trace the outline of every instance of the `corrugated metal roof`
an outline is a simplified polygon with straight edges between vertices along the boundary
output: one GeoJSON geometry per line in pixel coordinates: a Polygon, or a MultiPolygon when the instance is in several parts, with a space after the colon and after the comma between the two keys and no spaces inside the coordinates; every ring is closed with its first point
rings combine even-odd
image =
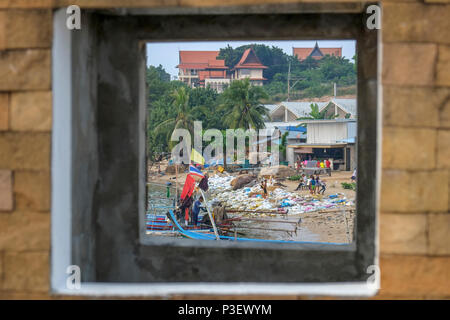
{"type": "Polygon", "coordinates": [[[330,102],[315,102],[310,101],[306,102],[281,102],[279,105],[285,106],[287,108],[298,117],[308,117],[310,112],[311,112],[311,104],[317,104],[319,108],[320,109],[327,105],[330,102]]]}
{"type": "Polygon", "coordinates": [[[330,101],[333,102],[334,102],[343,108],[349,113],[353,114],[351,115],[356,115],[357,113],[357,104],[356,99],[347,99],[337,98],[339,99],[334,99],[330,101]]]}

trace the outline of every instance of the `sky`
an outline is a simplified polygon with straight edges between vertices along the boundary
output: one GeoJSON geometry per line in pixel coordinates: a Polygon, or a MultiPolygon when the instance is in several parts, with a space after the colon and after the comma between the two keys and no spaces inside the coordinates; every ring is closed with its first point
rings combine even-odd
{"type": "MultiPolygon", "coordinates": [[[[292,55],[292,47],[314,47],[316,41],[297,41],[287,40],[285,41],[215,41],[193,42],[161,42],[147,43],[147,65],[158,66],[160,63],[168,73],[173,77],[177,76],[178,70],[175,66],[179,64],[179,59],[178,50],[207,50],[214,51],[227,46],[228,44],[234,48],[251,43],[264,44],[270,46],[275,46],[280,48],[287,54],[292,55]]],[[[333,41],[324,40],[318,41],[319,48],[324,47],[342,47],[342,53],[344,57],[351,60],[355,53],[356,40],[331,40],[333,41]]]]}

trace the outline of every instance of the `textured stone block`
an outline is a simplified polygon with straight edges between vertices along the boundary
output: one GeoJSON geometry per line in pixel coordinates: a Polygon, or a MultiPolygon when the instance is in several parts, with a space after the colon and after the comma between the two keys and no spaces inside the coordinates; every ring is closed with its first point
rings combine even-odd
{"type": "Polygon", "coordinates": [[[440,127],[450,129],[450,95],[449,98],[442,107],[440,111],[440,127]]]}
{"type": "MultiPolygon", "coordinates": [[[[438,59],[436,71],[436,83],[437,85],[450,87],[450,45],[445,46],[440,44],[438,51],[438,59]]],[[[450,13],[446,19],[450,22],[450,13]]],[[[449,28],[448,30],[450,30],[450,26],[449,28]]]]}
{"type": "Polygon", "coordinates": [[[4,36],[4,47],[7,49],[34,48],[50,48],[52,39],[52,14],[51,10],[8,10],[5,18],[4,25],[5,29],[4,36]]]}
{"type": "Polygon", "coordinates": [[[9,126],[9,95],[6,93],[0,93],[0,131],[3,131],[8,130],[9,126]]]}
{"type": "Polygon", "coordinates": [[[52,95],[50,91],[34,91],[30,92],[19,92],[11,94],[11,106],[10,110],[11,116],[11,129],[17,131],[50,131],[52,123],[52,95]]]}
{"type": "Polygon", "coordinates": [[[412,295],[433,298],[446,297],[450,296],[450,257],[405,256],[397,255],[390,256],[382,255],[380,259],[381,283],[380,295],[391,296],[407,297],[412,295]]]}
{"type": "Polygon", "coordinates": [[[438,168],[446,168],[450,169],[450,130],[438,130],[437,154],[437,162],[438,168]]]}
{"type": "Polygon", "coordinates": [[[0,10],[0,51],[5,49],[6,37],[6,30],[5,26],[6,20],[6,10],[0,10]]]}
{"type": "Polygon", "coordinates": [[[383,143],[382,147],[383,163],[383,168],[398,169],[431,169],[436,167],[435,159],[436,155],[436,142],[437,130],[432,129],[400,128],[394,128],[388,127],[383,129],[383,143]]]}
{"type": "Polygon", "coordinates": [[[3,258],[4,252],[0,250],[0,297],[1,295],[1,294],[3,286],[3,265],[4,263],[3,258]]]}
{"type": "Polygon", "coordinates": [[[49,170],[50,164],[50,157],[51,135],[48,133],[18,133],[6,132],[4,133],[0,133],[0,150],[3,150],[0,154],[0,168],[18,169],[49,170]]]}
{"type": "Polygon", "coordinates": [[[55,5],[55,3],[60,1],[48,0],[31,0],[33,1],[27,0],[0,0],[0,8],[22,8],[26,9],[37,8],[50,8],[55,5]]]}
{"type": "MultiPolygon", "coordinates": [[[[450,89],[426,87],[398,87],[384,86],[383,91],[383,126],[390,126],[427,127],[439,127],[440,123],[440,109],[448,97],[450,97],[450,89]]],[[[449,103],[448,122],[450,128],[450,105],[449,103]]]]}
{"type": "Polygon", "coordinates": [[[51,57],[50,50],[32,49],[28,50],[0,51],[0,80],[0,91],[33,90],[49,90],[51,86],[51,57]]]}
{"type": "Polygon", "coordinates": [[[383,42],[426,42],[445,43],[450,44],[450,38],[448,32],[450,29],[450,21],[448,18],[450,15],[450,5],[436,5],[424,4],[419,2],[413,3],[397,2],[399,1],[386,3],[383,0],[382,31],[383,42]]]}
{"type": "Polygon", "coordinates": [[[387,253],[404,254],[427,254],[427,214],[403,214],[405,213],[393,214],[383,213],[380,217],[380,252],[383,254],[387,253]]]}
{"type": "Polygon", "coordinates": [[[46,171],[16,171],[15,174],[14,188],[15,202],[15,208],[19,210],[24,209],[29,209],[39,211],[50,211],[50,172],[46,171]]]}
{"type": "Polygon", "coordinates": [[[48,251],[20,252],[13,252],[7,251],[4,255],[4,277],[3,290],[19,291],[26,292],[47,292],[49,289],[49,256],[48,251]]]}
{"type": "Polygon", "coordinates": [[[385,169],[382,171],[381,192],[381,202],[380,206],[382,212],[416,212],[420,213],[425,212],[444,212],[448,210],[449,185],[444,182],[449,179],[447,170],[420,171],[414,172],[399,170],[391,170],[385,169]],[[444,183],[439,183],[440,180],[444,183]]]}
{"type": "Polygon", "coordinates": [[[388,43],[383,45],[383,55],[382,78],[383,84],[402,85],[432,86],[434,83],[437,51],[437,47],[435,44],[415,43],[388,43]]]}
{"type": "Polygon", "coordinates": [[[13,210],[13,195],[12,176],[12,172],[8,170],[0,170],[0,211],[9,211],[13,210]]]}
{"type": "Polygon", "coordinates": [[[429,253],[435,255],[450,255],[450,213],[443,213],[441,214],[429,214],[429,227],[428,231],[429,243],[429,253]]]}
{"type": "Polygon", "coordinates": [[[50,250],[50,216],[49,212],[44,213],[28,212],[24,211],[22,212],[16,211],[10,214],[0,214],[0,250],[20,251],[33,250],[50,250]]]}

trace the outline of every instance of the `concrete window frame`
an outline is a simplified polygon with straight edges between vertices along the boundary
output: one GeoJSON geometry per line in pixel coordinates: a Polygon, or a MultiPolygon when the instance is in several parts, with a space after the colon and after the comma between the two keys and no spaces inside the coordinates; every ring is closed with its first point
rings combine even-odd
{"type": "Polygon", "coordinates": [[[271,6],[221,9],[216,8],[187,12],[129,9],[83,12],[81,30],[70,31],[65,26],[67,16],[63,8],[54,13],[53,64],[52,197],[51,289],[56,294],[104,296],[165,296],[173,294],[276,294],[352,296],[373,296],[378,290],[366,282],[370,276],[379,285],[379,272],[372,276],[369,266],[378,265],[378,245],[377,222],[380,170],[381,101],[380,72],[381,60],[379,31],[366,29],[364,21],[366,17],[363,7],[350,7],[336,13],[327,12],[326,5],[306,7],[271,6]],[[356,229],[354,243],[344,246],[324,244],[277,244],[208,242],[163,240],[155,242],[144,237],[145,187],[145,132],[146,126],[145,41],[190,41],[208,40],[356,39],[358,58],[358,177],[356,229]],[[68,289],[68,268],[71,264],[80,266],[82,283],[80,289],[68,289]]]}

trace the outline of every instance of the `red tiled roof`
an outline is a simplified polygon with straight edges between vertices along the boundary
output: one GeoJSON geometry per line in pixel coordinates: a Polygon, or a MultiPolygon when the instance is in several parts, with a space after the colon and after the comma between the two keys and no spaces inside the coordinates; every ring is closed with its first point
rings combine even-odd
{"type": "Polygon", "coordinates": [[[342,48],[322,48],[320,49],[324,55],[333,55],[339,57],[343,56],[342,55],[342,48]]]}
{"type": "Polygon", "coordinates": [[[187,69],[211,69],[209,68],[218,69],[228,69],[225,65],[225,61],[216,59],[220,51],[179,51],[179,55],[180,63],[176,68],[187,69]]]}
{"type": "Polygon", "coordinates": [[[252,48],[247,48],[249,49],[246,49],[242,56],[240,60],[234,67],[234,69],[243,68],[253,68],[264,69],[268,68],[261,63],[259,59],[256,55],[252,48]]]}
{"type": "MultiPolygon", "coordinates": [[[[299,60],[303,60],[307,58],[312,52],[314,48],[293,48],[293,55],[297,55],[299,60]]],[[[320,48],[320,51],[325,55],[329,54],[330,55],[334,55],[338,57],[342,57],[342,48],[320,48]]]]}

